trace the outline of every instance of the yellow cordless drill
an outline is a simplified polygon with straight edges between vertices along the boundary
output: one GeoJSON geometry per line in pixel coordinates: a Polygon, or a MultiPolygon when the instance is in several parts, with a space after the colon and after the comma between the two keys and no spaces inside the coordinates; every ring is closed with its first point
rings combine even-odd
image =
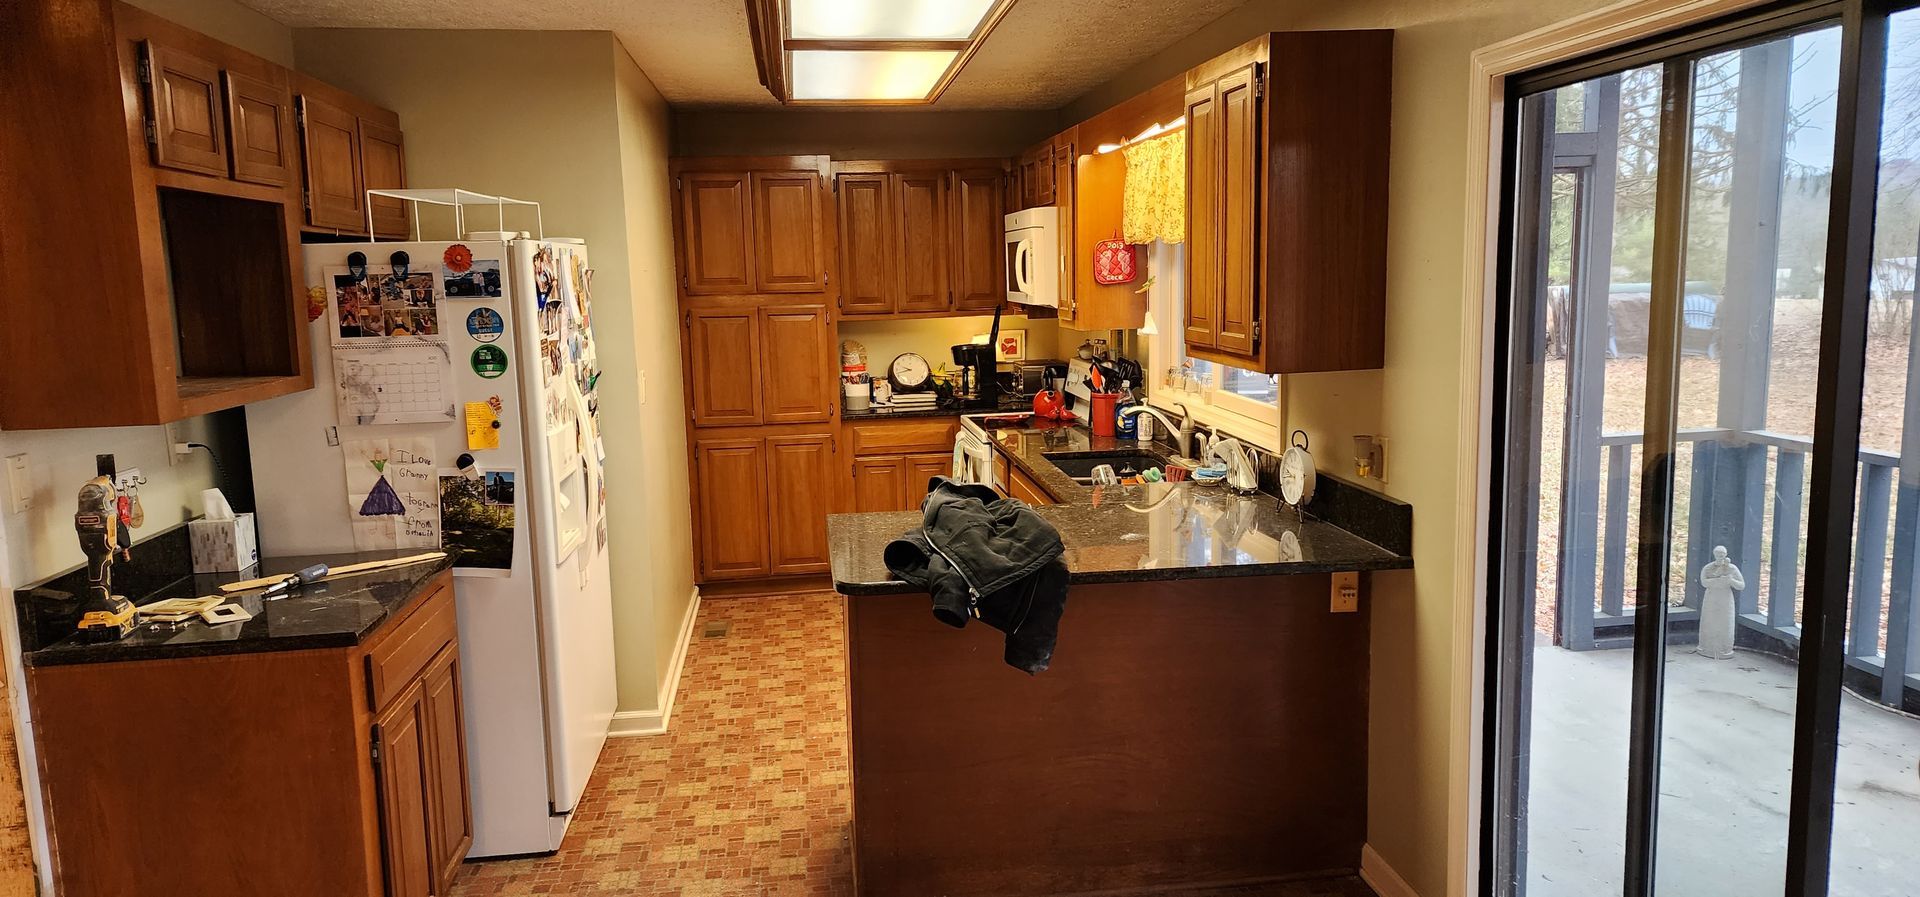
{"type": "Polygon", "coordinates": [[[81,547],[87,559],[88,582],[80,603],[76,633],[84,641],[110,641],[123,637],[132,631],[135,619],[135,606],[125,598],[112,594],[111,569],[116,560],[128,558],[127,546],[123,545],[114,484],[110,477],[102,475],[86,483],[80,491],[75,521],[81,547]]]}

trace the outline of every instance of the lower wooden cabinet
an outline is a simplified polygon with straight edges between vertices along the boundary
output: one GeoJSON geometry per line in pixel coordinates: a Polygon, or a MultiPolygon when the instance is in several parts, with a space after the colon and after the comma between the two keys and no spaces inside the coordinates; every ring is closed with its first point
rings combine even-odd
{"type": "Polygon", "coordinates": [[[918,508],[928,489],[930,478],[950,475],[952,467],[952,452],[908,455],[857,458],[853,464],[854,510],[858,512],[909,510],[918,508]]]}
{"type": "Polygon", "coordinates": [[[837,440],[833,433],[801,428],[763,428],[748,434],[739,430],[696,432],[693,444],[695,474],[694,511],[697,520],[699,572],[703,580],[743,579],[824,572],[829,566],[825,517],[839,510],[837,440]]]}
{"type": "Polygon", "coordinates": [[[472,830],[452,576],[443,571],[421,587],[424,593],[354,646],[29,667],[25,679],[33,707],[53,872],[63,897],[194,897],[215,894],[268,894],[303,897],[447,897],[471,843],[472,830]],[[101,849],[102,832],[117,833],[110,849],[101,849]],[[250,839],[261,849],[235,849],[250,839]]]}

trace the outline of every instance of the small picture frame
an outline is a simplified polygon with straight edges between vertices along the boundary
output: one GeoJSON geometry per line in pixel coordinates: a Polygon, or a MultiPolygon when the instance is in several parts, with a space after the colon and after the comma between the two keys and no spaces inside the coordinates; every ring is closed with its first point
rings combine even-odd
{"type": "Polygon", "coordinates": [[[998,342],[996,348],[996,360],[1001,361],[1024,361],[1027,357],[1027,332],[1023,329],[1008,330],[1004,329],[999,332],[998,342]]]}

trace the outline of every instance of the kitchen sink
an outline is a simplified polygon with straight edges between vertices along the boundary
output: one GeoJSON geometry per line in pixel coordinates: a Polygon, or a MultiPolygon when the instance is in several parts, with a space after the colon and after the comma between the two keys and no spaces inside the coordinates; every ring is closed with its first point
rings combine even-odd
{"type": "Polygon", "coordinates": [[[1132,451],[1094,454],[1076,453],[1042,453],[1044,457],[1069,476],[1079,480],[1091,477],[1094,467],[1103,464],[1112,465],[1116,473],[1122,478],[1145,471],[1150,468],[1164,468],[1167,460],[1158,455],[1144,452],[1132,451]]]}

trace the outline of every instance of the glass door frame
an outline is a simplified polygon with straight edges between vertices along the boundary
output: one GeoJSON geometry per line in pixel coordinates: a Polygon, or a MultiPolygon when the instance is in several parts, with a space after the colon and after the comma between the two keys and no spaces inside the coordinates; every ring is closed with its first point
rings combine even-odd
{"type": "Polygon", "coordinates": [[[1542,161],[1543,172],[1520,172],[1521,149],[1552,121],[1537,113],[1530,122],[1521,98],[1633,68],[1663,66],[1663,100],[1659,157],[1637,580],[1659,586],[1640,589],[1635,613],[1625,832],[1624,897],[1654,895],[1671,524],[1691,117],[1692,62],[1706,55],[1836,23],[1841,27],[1834,164],[1825,267],[1809,495],[1804,602],[1797,680],[1784,895],[1788,897],[1825,897],[1828,888],[1855,502],[1889,17],[1920,0],[1805,0],[1764,5],[1674,32],[1506,78],[1500,151],[1498,244],[1492,271],[1494,303],[1485,568],[1487,593],[1479,876],[1482,894],[1510,897],[1524,891],[1526,754],[1518,749],[1530,711],[1528,653],[1515,639],[1531,632],[1532,589],[1515,589],[1508,552],[1529,560],[1538,547],[1529,529],[1514,532],[1504,524],[1530,513],[1541,485],[1520,474],[1513,439],[1518,425],[1537,443],[1539,422],[1532,417],[1530,362],[1544,331],[1531,308],[1515,308],[1515,288],[1538,234],[1520,231],[1522,203],[1538,206],[1550,188],[1552,159],[1542,161]]]}

